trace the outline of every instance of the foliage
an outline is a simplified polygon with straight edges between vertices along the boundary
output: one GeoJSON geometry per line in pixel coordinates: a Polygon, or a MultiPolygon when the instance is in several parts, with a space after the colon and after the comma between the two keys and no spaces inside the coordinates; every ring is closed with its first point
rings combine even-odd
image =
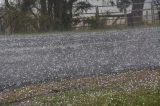
{"type": "MultiPolygon", "coordinates": [[[[5,30],[9,30],[7,32],[13,33],[26,32],[40,32],[54,30],[66,30],[71,29],[73,24],[75,25],[80,23],[81,22],[80,18],[82,13],[86,12],[92,8],[92,5],[87,1],[89,0],[77,2],[77,0],[14,0],[16,1],[9,0],[5,0],[5,19],[4,19],[6,24],[5,26],[5,30]],[[75,21],[73,23],[73,20],[77,20],[75,21]],[[27,30],[24,29],[27,28],[27,30]]],[[[112,6],[116,6],[114,5],[117,4],[117,6],[121,12],[126,12],[126,8],[128,8],[133,2],[135,3],[139,3],[139,1],[144,2],[144,0],[118,0],[115,2],[112,0],[107,1],[110,2],[112,6]]],[[[142,12],[135,12],[134,10],[138,8],[139,9],[143,8],[144,7],[140,5],[138,6],[134,6],[133,4],[133,10],[131,14],[131,15],[127,15],[128,17],[128,24],[133,25],[133,23],[142,23],[142,17],[138,16],[142,16],[142,12]],[[131,16],[139,17],[134,19],[133,18],[133,17],[131,16]]],[[[91,19],[87,19],[87,22],[92,26],[90,27],[94,29],[97,28],[102,28],[104,27],[105,19],[100,19],[96,17],[95,17],[91,19]]]]}
{"type": "Polygon", "coordinates": [[[36,25],[36,21],[31,15],[25,14],[18,8],[14,10],[7,9],[5,15],[5,21],[4,19],[6,27],[7,28],[11,31],[11,33],[15,32],[16,33],[27,32],[31,31],[35,31],[36,27],[37,27],[36,25]]]}
{"type": "Polygon", "coordinates": [[[39,23],[40,23],[39,27],[40,25],[39,32],[47,32],[52,30],[54,26],[52,26],[54,25],[50,23],[53,23],[53,19],[47,15],[43,15],[43,13],[40,17],[39,15],[39,23]]]}
{"type": "Polygon", "coordinates": [[[9,0],[5,0],[5,14],[6,14],[4,19],[7,24],[6,26],[5,26],[7,30],[8,28],[8,32],[13,33],[25,32],[29,31],[29,32],[36,31],[46,31],[62,28],[70,28],[72,24],[72,11],[73,3],[77,1],[78,0],[53,0],[19,0],[13,1],[9,0]],[[23,28],[28,28],[28,30],[24,30],[23,28]],[[30,28],[30,31],[29,30],[30,28]]]}
{"type": "Polygon", "coordinates": [[[117,6],[118,9],[119,7],[120,12],[124,12],[126,9],[127,8],[131,5],[132,1],[130,0],[116,0],[117,6]]]}
{"type": "Polygon", "coordinates": [[[93,7],[92,6],[89,2],[80,1],[80,3],[79,1],[76,5],[76,8],[74,12],[76,15],[80,15],[81,13],[86,12],[93,7]]]}
{"type": "Polygon", "coordinates": [[[92,29],[103,28],[105,27],[105,23],[106,19],[104,18],[100,19],[102,18],[95,18],[93,16],[91,20],[89,20],[89,25],[90,25],[92,29]]]}

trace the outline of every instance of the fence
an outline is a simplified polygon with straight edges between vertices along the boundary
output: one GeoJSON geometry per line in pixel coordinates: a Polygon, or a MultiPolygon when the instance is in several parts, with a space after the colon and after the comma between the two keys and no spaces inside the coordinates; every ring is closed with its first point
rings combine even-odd
{"type": "MultiPolygon", "coordinates": [[[[81,13],[79,17],[73,17],[73,24],[75,20],[79,20],[79,23],[76,25],[72,27],[75,27],[77,29],[81,29],[95,27],[107,27],[120,26],[124,26],[143,25],[147,25],[160,23],[160,6],[159,1],[155,0],[151,1],[153,2],[137,3],[131,3],[130,6],[129,6],[125,4],[117,5],[118,4],[111,5],[95,6],[91,6],[91,10],[86,11],[82,13],[81,13]],[[133,8],[133,4],[134,5],[140,6],[136,9],[131,9],[133,8]],[[120,9],[123,9],[123,11],[120,11],[120,9]],[[122,8],[117,8],[118,6],[122,8]],[[144,9],[143,6],[143,4],[144,5],[144,9]],[[140,7],[141,5],[142,7],[140,7]]],[[[76,8],[76,7],[77,6],[73,7],[76,8]]]]}
{"type": "MultiPolygon", "coordinates": [[[[82,29],[103,28],[107,28],[120,26],[126,26],[145,25],[160,24],[160,3],[158,0],[154,0],[151,2],[140,3],[136,3],[124,4],[125,3],[117,4],[112,4],[95,6],[91,6],[89,10],[80,12],[78,15],[75,11],[77,9],[78,5],[73,5],[72,16],[70,20],[70,16],[66,17],[64,21],[60,20],[61,21],[64,22],[60,28],[61,29],[70,29],[70,28],[77,29],[82,29]],[[69,17],[69,23],[65,24],[65,23],[66,22],[69,17]],[[143,4],[144,6],[146,8],[143,8],[143,4]],[[70,27],[65,27],[68,25],[70,27]],[[64,24],[64,28],[62,28],[63,26],[64,24]]],[[[59,20],[54,19],[54,12],[51,16],[41,17],[40,18],[39,13],[35,13],[34,15],[38,15],[35,17],[31,12],[28,17],[22,17],[20,16],[24,14],[19,14],[16,12],[10,12],[8,16],[8,20],[4,21],[5,20],[4,16],[5,12],[2,12],[6,9],[1,6],[0,11],[0,33],[13,33],[26,31],[27,32],[32,32],[51,31],[55,30],[57,24],[55,23],[60,21],[59,20]],[[13,22],[14,20],[12,19],[17,19],[17,22],[13,22]],[[16,24],[18,26],[15,28],[16,24]],[[26,23],[24,25],[23,21],[24,22],[26,23]],[[56,25],[52,25],[52,24],[56,24],[56,25]],[[18,21],[21,20],[22,22],[18,21]],[[13,15],[16,14],[15,16],[13,15]],[[29,20],[30,22],[27,21],[29,20]]]]}

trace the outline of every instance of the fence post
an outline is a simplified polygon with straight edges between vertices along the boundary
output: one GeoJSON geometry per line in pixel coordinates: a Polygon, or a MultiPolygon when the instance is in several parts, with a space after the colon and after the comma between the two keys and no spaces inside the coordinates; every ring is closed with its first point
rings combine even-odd
{"type": "Polygon", "coordinates": [[[149,20],[148,15],[148,11],[146,11],[146,24],[150,23],[148,22],[149,20]]]}
{"type": "Polygon", "coordinates": [[[151,7],[152,19],[152,23],[155,23],[155,19],[154,12],[154,4],[155,3],[151,2],[151,7]]]}
{"type": "Polygon", "coordinates": [[[99,8],[100,7],[96,6],[96,21],[98,19],[99,15],[99,8]]]}
{"type": "Polygon", "coordinates": [[[124,9],[125,21],[125,25],[127,25],[127,19],[128,21],[127,12],[126,4],[124,4],[124,9]]]}

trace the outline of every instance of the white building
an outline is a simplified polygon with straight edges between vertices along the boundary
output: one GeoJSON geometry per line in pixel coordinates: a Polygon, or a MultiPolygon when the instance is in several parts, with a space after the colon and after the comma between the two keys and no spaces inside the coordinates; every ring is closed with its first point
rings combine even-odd
{"type": "MultiPolygon", "coordinates": [[[[86,0],[94,6],[107,6],[105,7],[99,7],[99,13],[104,13],[108,11],[109,12],[113,15],[121,14],[125,14],[123,12],[119,12],[121,11],[116,7],[118,6],[111,6],[110,1],[114,1],[116,4],[116,0],[86,0]]],[[[157,12],[156,8],[153,8],[152,5],[153,0],[145,0],[143,11],[143,16],[144,20],[150,20],[158,18],[156,17],[158,16],[154,14],[157,14],[158,10],[157,12]]],[[[96,13],[96,8],[92,8],[92,9],[86,12],[90,13],[96,13]]],[[[127,10],[127,14],[130,13],[131,13],[132,9],[132,5],[128,7],[127,10]]],[[[91,14],[87,15],[85,14],[82,16],[87,17],[93,16],[96,14],[91,14]]],[[[87,1],[85,0],[77,0],[80,1],[87,1]]]]}

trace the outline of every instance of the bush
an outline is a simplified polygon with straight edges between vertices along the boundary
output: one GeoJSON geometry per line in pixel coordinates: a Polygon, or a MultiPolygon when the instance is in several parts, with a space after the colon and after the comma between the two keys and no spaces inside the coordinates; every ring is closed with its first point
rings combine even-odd
{"type": "Polygon", "coordinates": [[[8,9],[4,12],[6,13],[5,16],[4,21],[6,29],[8,29],[6,33],[18,33],[31,32],[36,31],[38,27],[36,23],[36,19],[34,17],[27,13],[25,15],[20,9],[16,9],[12,10],[8,9]]]}
{"type": "Polygon", "coordinates": [[[103,19],[99,18],[92,18],[89,22],[89,24],[92,30],[93,29],[104,28],[105,27],[105,23],[106,19],[102,18],[103,19]]]}

